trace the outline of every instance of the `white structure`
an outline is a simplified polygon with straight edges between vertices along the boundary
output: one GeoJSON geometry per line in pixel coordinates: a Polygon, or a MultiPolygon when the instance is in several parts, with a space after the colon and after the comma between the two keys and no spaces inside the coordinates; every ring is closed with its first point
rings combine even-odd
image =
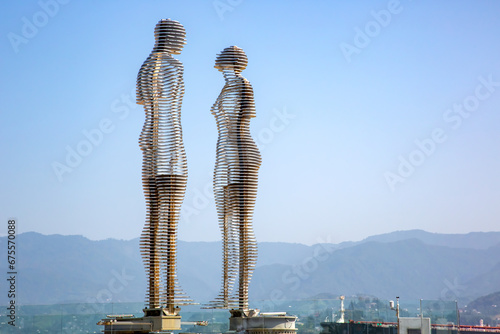
{"type": "Polygon", "coordinates": [[[418,317],[400,317],[398,320],[398,334],[431,334],[431,323],[430,318],[418,317]]]}
{"type": "MultiPolygon", "coordinates": [[[[340,307],[340,317],[337,321],[337,323],[344,323],[345,321],[345,315],[344,302],[345,296],[341,295],[339,298],[341,302],[340,307]]],[[[332,320],[333,322],[333,317],[332,320]]]]}

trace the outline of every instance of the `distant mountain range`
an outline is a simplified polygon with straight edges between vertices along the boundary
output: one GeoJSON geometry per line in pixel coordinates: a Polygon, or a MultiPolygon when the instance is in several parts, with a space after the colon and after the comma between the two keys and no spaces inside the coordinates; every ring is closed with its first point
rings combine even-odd
{"type": "MultiPolygon", "coordinates": [[[[253,300],[271,300],[278,304],[287,299],[302,299],[317,296],[329,296],[367,294],[385,299],[393,299],[397,296],[408,299],[431,299],[458,300],[463,303],[484,295],[500,290],[500,260],[496,256],[500,251],[500,232],[493,232],[461,234],[439,234],[416,230],[410,230],[373,236],[358,242],[346,242],[338,244],[320,244],[309,246],[300,244],[264,242],[259,244],[259,259],[250,286],[250,295],[253,300]]],[[[140,255],[138,238],[129,241],[109,239],[100,241],[92,241],[80,236],[44,235],[31,232],[17,235],[18,304],[51,304],[62,303],[127,302],[143,301],[146,283],[144,269],[140,255]]],[[[179,281],[185,292],[198,302],[205,302],[217,296],[220,283],[221,249],[219,242],[178,242],[179,281]]],[[[0,237],[0,253],[6,252],[6,237],[0,237]]],[[[0,295],[0,304],[7,304],[6,292],[0,295]]],[[[0,262],[0,270],[7,273],[6,260],[0,262]]]]}

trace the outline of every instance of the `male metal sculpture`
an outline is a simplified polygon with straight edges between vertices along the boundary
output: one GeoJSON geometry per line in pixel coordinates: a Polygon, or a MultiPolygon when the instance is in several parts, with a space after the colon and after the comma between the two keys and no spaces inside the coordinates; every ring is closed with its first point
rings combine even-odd
{"type": "Polygon", "coordinates": [[[137,79],[137,103],[143,105],[146,116],[139,142],[143,154],[142,177],[147,207],[147,216],[141,239],[141,251],[148,280],[144,317],[138,318],[130,316],[109,316],[97,324],[105,326],[104,333],[145,333],[177,330],[181,329],[180,305],[188,304],[191,300],[182,294],[176,278],[176,258],[177,228],[181,204],[183,200],[187,181],[187,162],[183,143],[180,116],[184,88],[182,63],[171,55],[180,53],[185,43],[185,29],[179,22],[168,19],[159,21],[155,29],[155,47],[140,69],[137,79]]]}
{"type": "Polygon", "coordinates": [[[155,47],[141,67],[137,79],[137,103],[144,106],[146,117],[139,141],[143,156],[143,185],[147,206],[147,218],[141,238],[141,251],[148,278],[148,287],[146,299],[149,309],[166,308],[170,314],[174,314],[174,307],[188,301],[180,292],[176,276],[176,254],[177,228],[181,204],[183,200],[187,181],[187,161],[183,144],[180,117],[184,88],[182,63],[171,55],[180,54],[185,42],[185,29],[179,22],[171,20],[160,20],[155,29],[155,47]]]}
{"type": "Polygon", "coordinates": [[[257,247],[252,228],[253,211],[257,193],[258,173],[261,162],[261,157],[258,149],[250,134],[250,119],[256,116],[252,85],[240,74],[247,66],[247,58],[243,50],[234,45],[223,50],[216,58],[215,67],[223,73],[226,82],[219,96],[211,110],[216,119],[219,136],[217,144],[217,154],[214,175],[214,192],[219,223],[222,232],[223,258],[222,288],[218,298],[208,306],[215,308],[235,308],[242,311],[248,310],[248,289],[252,271],[255,265],[257,256],[257,247]],[[234,292],[234,285],[237,279],[237,286],[234,292]]]}

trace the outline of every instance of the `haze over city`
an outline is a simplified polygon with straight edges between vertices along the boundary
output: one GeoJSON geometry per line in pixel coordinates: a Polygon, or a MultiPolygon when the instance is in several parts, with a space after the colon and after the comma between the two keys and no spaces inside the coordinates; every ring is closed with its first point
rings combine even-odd
{"type": "Polygon", "coordinates": [[[419,229],[439,233],[466,233],[474,231],[499,231],[500,166],[500,47],[498,40],[500,3],[496,1],[469,1],[441,2],[400,0],[362,2],[306,1],[130,1],[95,3],[55,0],[28,1],[2,3],[0,12],[2,73],[0,109],[1,139],[1,219],[17,218],[18,233],[34,231],[46,234],[81,235],[94,240],[110,238],[127,239],[139,237],[145,221],[145,203],[141,181],[141,151],[137,142],[144,120],[143,108],[135,104],[136,73],[154,45],[153,30],[159,19],[170,18],[181,22],[187,31],[187,43],[178,58],[184,65],[185,92],[182,109],[182,123],[189,173],[179,232],[181,241],[219,241],[220,234],[211,190],[217,135],[216,123],[210,110],[225,81],[213,66],[217,53],[233,44],[245,49],[249,63],[243,74],[254,87],[257,117],[251,121],[252,133],[262,155],[254,225],[257,241],[282,241],[308,244],[360,240],[368,236],[398,230],[419,229]]]}

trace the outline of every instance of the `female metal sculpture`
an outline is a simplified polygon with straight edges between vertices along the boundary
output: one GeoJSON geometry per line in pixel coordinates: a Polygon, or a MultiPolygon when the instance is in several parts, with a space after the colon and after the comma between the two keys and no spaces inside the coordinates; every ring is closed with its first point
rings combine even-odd
{"type": "Polygon", "coordinates": [[[176,278],[176,256],[177,228],[181,204],[183,200],[187,181],[187,162],[183,144],[180,117],[181,107],[184,90],[182,63],[171,55],[179,54],[185,43],[185,29],[179,22],[168,19],[159,21],[155,29],[155,47],[140,69],[137,79],[137,103],[144,106],[146,117],[139,141],[143,156],[143,185],[147,206],[147,216],[141,239],[141,251],[148,279],[148,288],[146,298],[147,306],[151,309],[164,307],[173,313],[174,306],[189,300],[183,297],[176,278]]]}
{"type": "Polygon", "coordinates": [[[222,288],[218,298],[208,306],[216,308],[236,308],[242,310],[248,310],[248,288],[252,272],[256,262],[257,248],[252,228],[253,211],[256,198],[258,172],[261,162],[260,153],[250,134],[250,119],[256,116],[254,101],[253,90],[249,82],[241,75],[241,71],[245,69],[247,64],[247,58],[242,49],[235,46],[231,46],[223,50],[216,58],[215,68],[222,72],[226,82],[217,100],[211,110],[216,119],[219,136],[217,144],[217,155],[214,173],[214,192],[219,223],[222,232],[223,258],[222,288]],[[237,289],[233,290],[237,279],[237,289]]]}

